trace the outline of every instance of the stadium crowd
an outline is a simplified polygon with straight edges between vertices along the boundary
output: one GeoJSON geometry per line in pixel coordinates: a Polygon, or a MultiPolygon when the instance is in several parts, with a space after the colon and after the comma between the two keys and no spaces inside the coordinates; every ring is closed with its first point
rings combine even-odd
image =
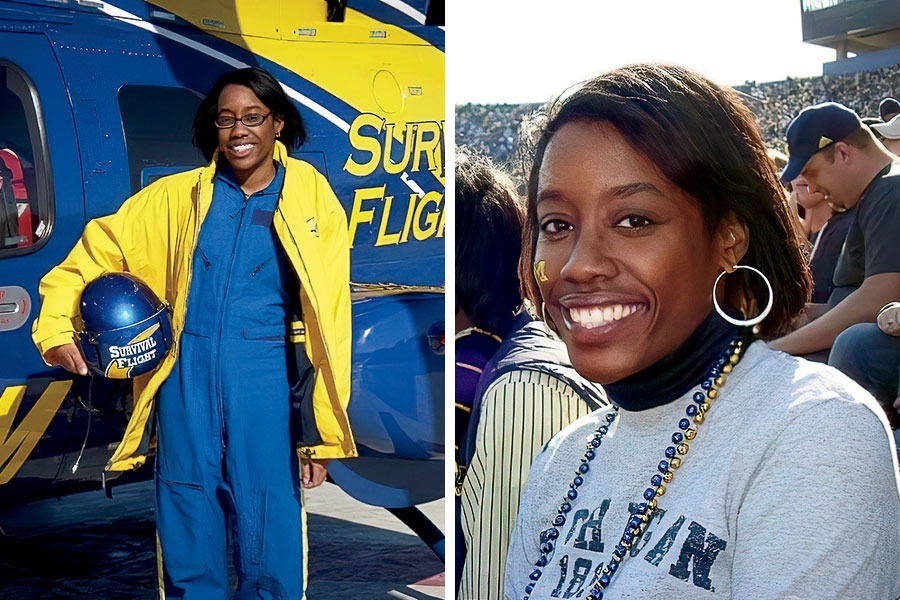
{"type": "MultiPolygon", "coordinates": [[[[735,87],[743,96],[745,102],[756,116],[761,135],[768,147],[784,152],[786,148],[784,133],[788,124],[804,107],[827,101],[838,102],[854,110],[862,117],[877,116],[879,100],[900,93],[900,65],[853,74],[804,78],[789,78],[783,81],[764,83],[749,82],[735,87]]],[[[508,167],[515,175],[519,175],[517,158],[518,128],[524,117],[534,112],[540,104],[465,104],[456,107],[456,142],[477,150],[491,157],[495,164],[508,167]]]]}
{"type": "Polygon", "coordinates": [[[882,98],[894,96],[896,91],[900,89],[900,68],[895,66],[852,74],[793,79],[761,84],[750,82],[734,88],[752,97],[746,102],[756,115],[761,134],[769,147],[785,151],[784,132],[793,117],[806,106],[828,101],[838,102],[854,110],[862,117],[878,116],[878,103],[882,98]]]}
{"type": "MultiPolygon", "coordinates": [[[[516,161],[519,142],[519,126],[523,119],[539,108],[541,104],[465,104],[456,107],[456,144],[464,145],[491,158],[495,165],[508,167],[516,161]]],[[[514,168],[505,169],[518,175],[518,169],[514,168]]]]}

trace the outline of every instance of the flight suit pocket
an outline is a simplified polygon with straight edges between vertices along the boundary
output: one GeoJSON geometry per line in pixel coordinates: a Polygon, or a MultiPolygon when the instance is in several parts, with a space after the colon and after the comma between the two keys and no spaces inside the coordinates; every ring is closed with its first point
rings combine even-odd
{"type": "Polygon", "coordinates": [[[196,248],[195,259],[195,264],[199,263],[206,271],[211,267],[212,263],[210,259],[204,251],[202,247],[198,244],[196,248]]]}
{"type": "Polygon", "coordinates": [[[287,337],[285,325],[282,323],[271,325],[255,325],[245,326],[242,330],[241,335],[243,339],[253,341],[272,341],[285,342],[287,337]]]}

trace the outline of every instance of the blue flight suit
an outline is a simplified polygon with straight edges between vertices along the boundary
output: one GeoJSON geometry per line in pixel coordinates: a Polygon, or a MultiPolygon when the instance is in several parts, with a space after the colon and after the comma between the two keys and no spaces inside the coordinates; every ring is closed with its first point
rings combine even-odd
{"type": "Polygon", "coordinates": [[[180,341],[180,353],[173,372],[161,388],[158,408],[157,523],[162,553],[166,597],[193,600],[228,598],[227,558],[228,532],[232,533],[238,583],[237,598],[298,600],[303,596],[305,543],[297,456],[290,429],[291,347],[286,341],[287,321],[294,311],[297,283],[271,225],[284,177],[283,167],[276,163],[276,176],[268,187],[246,199],[227,163],[220,161],[211,206],[201,229],[194,257],[185,326],[180,341]]]}

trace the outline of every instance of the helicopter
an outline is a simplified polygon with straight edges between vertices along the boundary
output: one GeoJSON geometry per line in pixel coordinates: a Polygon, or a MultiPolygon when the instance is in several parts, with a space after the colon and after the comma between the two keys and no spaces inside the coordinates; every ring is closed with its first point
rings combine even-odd
{"type": "Polygon", "coordinates": [[[444,48],[443,3],[423,0],[220,1],[134,0],[11,0],[0,3],[0,508],[102,487],[110,494],[117,485],[153,477],[152,465],[119,475],[103,469],[124,432],[131,408],[130,382],[78,377],[45,364],[30,340],[41,277],[66,256],[90,219],[114,212],[127,197],[161,177],[206,164],[191,142],[193,115],[204,94],[223,72],[256,65],[274,74],[301,113],[309,139],[291,155],[308,162],[326,176],[347,214],[351,241],[351,284],[353,323],[352,391],[349,413],[360,457],[329,464],[329,477],[357,500],[392,510],[443,558],[443,536],[414,506],[444,496],[444,48]]]}

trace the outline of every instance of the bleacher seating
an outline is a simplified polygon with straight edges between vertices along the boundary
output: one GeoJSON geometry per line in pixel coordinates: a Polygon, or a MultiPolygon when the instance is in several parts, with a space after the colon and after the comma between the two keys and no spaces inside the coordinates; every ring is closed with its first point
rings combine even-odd
{"type": "MultiPolygon", "coordinates": [[[[900,95],[900,64],[891,67],[872,70],[854,74],[803,78],[789,78],[783,81],[764,83],[749,82],[735,87],[741,93],[745,102],[757,117],[762,137],[769,147],[782,152],[786,151],[784,132],[791,119],[806,106],[826,101],[840,102],[853,109],[862,117],[878,116],[878,104],[884,97],[900,95]]],[[[540,104],[466,104],[456,106],[456,143],[474,148],[490,156],[497,165],[503,166],[517,178],[521,178],[521,167],[517,152],[519,144],[519,126],[523,119],[539,108],[540,104]]]]}

